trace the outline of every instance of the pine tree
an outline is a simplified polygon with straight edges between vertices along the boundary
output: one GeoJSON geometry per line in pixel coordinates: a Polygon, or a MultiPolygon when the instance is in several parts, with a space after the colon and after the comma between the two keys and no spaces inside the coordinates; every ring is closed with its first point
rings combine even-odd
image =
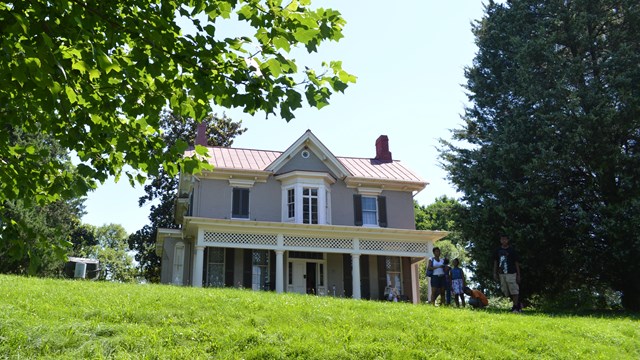
{"type": "Polygon", "coordinates": [[[523,279],[522,290],[527,296],[537,294],[549,298],[561,298],[573,293],[587,293],[594,298],[611,291],[620,291],[624,308],[640,310],[640,282],[632,275],[640,272],[640,233],[636,224],[640,223],[640,5],[637,1],[621,0],[534,1],[522,0],[498,4],[491,1],[486,7],[484,17],[473,26],[479,50],[472,65],[466,71],[468,96],[471,104],[465,111],[463,127],[454,132],[453,141],[443,141],[441,154],[450,179],[464,195],[462,200],[469,208],[460,223],[465,237],[472,239],[471,254],[478,264],[478,277],[491,286],[491,253],[498,244],[498,233],[507,231],[522,256],[523,279]]]}

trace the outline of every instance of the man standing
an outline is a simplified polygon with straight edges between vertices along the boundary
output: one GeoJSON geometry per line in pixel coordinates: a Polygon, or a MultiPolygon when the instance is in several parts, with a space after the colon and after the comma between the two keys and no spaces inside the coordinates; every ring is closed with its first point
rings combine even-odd
{"type": "Polygon", "coordinates": [[[501,235],[500,240],[501,246],[495,251],[493,271],[495,280],[500,282],[501,289],[505,296],[510,296],[513,302],[512,312],[521,312],[521,305],[519,300],[520,267],[518,254],[514,248],[509,245],[509,237],[506,235],[501,235]]]}

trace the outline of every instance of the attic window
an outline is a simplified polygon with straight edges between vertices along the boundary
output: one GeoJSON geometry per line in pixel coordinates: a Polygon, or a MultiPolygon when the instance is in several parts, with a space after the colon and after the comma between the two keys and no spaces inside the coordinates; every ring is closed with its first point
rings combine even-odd
{"type": "Polygon", "coordinates": [[[305,150],[304,149],[301,153],[302,158],[306,158],[305,159],[309,158],[310,155],[309,151],[305,150]]]}

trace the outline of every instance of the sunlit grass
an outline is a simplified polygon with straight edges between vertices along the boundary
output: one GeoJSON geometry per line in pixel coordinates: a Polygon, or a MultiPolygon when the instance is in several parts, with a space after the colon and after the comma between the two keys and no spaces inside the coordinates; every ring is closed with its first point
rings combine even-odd
{"type": "Polygon", "coordinates": [[[470,309],[436,308],[431,306],[270,293],[233,289],[203,289],[156,285],[140,285],[0,276],[0,358],[118,358],[183,359],[212,358],[281,359],[290,358],[313,359],[435,359],[458,358],[512,359],[531,358],[566,359],[640,359],[640,324],[636,317],[560,317],[534,313],[512,314],[505,311],[475,311],[470,309]]]}

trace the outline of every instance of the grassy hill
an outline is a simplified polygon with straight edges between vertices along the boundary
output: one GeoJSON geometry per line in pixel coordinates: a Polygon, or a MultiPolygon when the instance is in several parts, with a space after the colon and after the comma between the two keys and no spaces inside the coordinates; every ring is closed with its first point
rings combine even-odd
{"type": "Polygon", "coordinates": [[[203,289],[156,285],[140,285],[30,278],[0,275],[0,358],[17,359],[47,358],[186,359],[212,358],[279,359],[437,359],[460,358],[513,359],[533,358],[564,359],[640,359],[640,321],[635,316],[603,317],[552,316],[528,312],[513,314],[502,311],[475,311],[470,309],[436,308],[431,306],[259,292],[234,289],[203,289]]]}

